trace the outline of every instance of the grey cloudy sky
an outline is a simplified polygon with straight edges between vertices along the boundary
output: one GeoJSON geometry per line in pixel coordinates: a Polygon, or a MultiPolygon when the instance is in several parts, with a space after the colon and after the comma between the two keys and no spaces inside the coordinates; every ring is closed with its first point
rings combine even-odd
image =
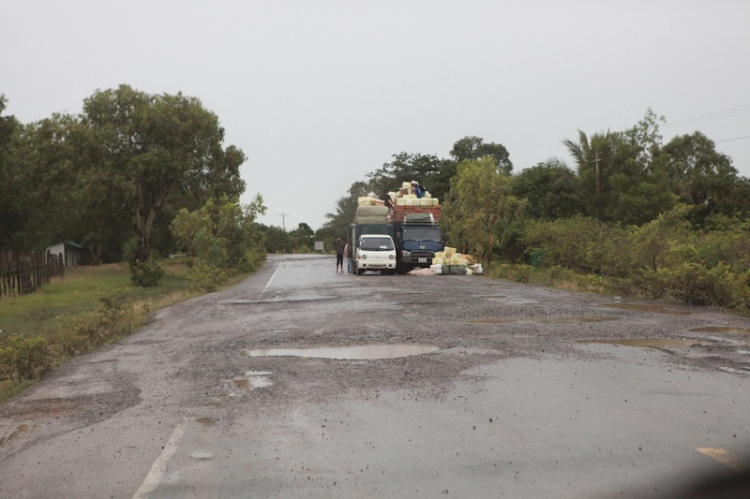
{"type": "Polygon", "coordinates": [[[589,134],[632,127],[650,107],[669,121],[661,128],[665,139],[699,130],[717,142],[717,150],[729,155],[742,176],[750,177],[750,8],[748,0],[548,1],[348,0],[283,1],[1,0],[0,5],[0,90],[9,100],[7,112],[27,124],[57,112],[80,113],[83,100],[97,89],[115,88],[123,82],[148,93],[178,93],[195,96],[218,115],[226,131],[226,145],[235,144],[248,155],[241,174],[247,184],[244,203],[260,192],[269,210],[260,222],[292,228],[302,221],[318,229],[353,182],[358,181],[402,151],[447,157],[455,141],[470,134],[505,145],[517,171],[556,156],[572,164],[561,141],[576,138],[578,128],[589,134]]]}

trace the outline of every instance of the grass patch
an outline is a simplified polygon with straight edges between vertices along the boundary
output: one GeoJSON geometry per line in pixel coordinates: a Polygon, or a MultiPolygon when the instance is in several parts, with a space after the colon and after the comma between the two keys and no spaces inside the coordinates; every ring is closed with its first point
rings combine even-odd
{"type": "Polygon", "coordinates": [[[47,339],[60,328],[59,320],[61,317],[82,315],[96,311],[99,307],[101,299],[121,294],[128,302],[157,300],[165,296],[187,290],[187,267],[179,264],[165,265],[166,273],[159,286],[151,288],[140,288],[132,284],[127,264],[109,264],[95,267],[80,267],[67,271],[65,277],[57,278],[47,285],[43,286],[33,294],[0,299],[0,328],[3,332],[0,338],[7,338],[10,334],[31,335],[41,335],[47,339]]]}
{"type": "MultiPolygon", "coordinates": [[[[0,300],[0,401],[10,397],[37,379],[48,369],[75,355],[91,352],[101,345],[113,342],[135,331],[147,322],[151,312],[202,294],[188,289],[188,267],[182,259],[170,259],[160,262],[166,272],[158,286],[147,288],[138,287],[131,282],[128,264],[111,264],[92,267],[83,267],[67,270],[65,276],[54,280],[30,295],[7,297],[0,300]]],[[[246,278],[247,274],[233,275],[226,285],[233,285],[246,278]]]]}

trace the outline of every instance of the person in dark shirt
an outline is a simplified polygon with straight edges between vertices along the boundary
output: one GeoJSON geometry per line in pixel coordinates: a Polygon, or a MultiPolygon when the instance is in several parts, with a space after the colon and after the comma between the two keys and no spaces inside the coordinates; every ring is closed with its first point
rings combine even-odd
{"type": "Polygon", "coordinates": [[[421,198],[424,197],[426,190],[416,181],[412,181],[411,185],[414,192],[415,195],[416,193],[417,198],[421,198]]]}
{"type": "Polygon", "coordinates": [[[387,190],[383,190],[383,191],[379,199],[383,201],[385,206],[389,208],[389,209],[393,209],[393,204],[390,196],[387,190]]]}
{"type": "Polygon", "coordinates": [[[335,248],[336,256],[336,272],[338,273],[340,268],[340,272],[343,273],[343,261],[345,245],[344,241],[341,238],[337,237],[334,244],[335,248]]]}

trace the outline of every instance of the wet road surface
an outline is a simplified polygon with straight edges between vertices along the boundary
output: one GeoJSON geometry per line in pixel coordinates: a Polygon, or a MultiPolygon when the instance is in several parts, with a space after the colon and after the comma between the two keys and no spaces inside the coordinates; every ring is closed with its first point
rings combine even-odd
{"type": "Polygon", "coordinates": [[[208,295],[157,313],[149,327],[117,344],[71,361],[43,382],[0,407],[0,497],[121,497],[125,498],[244,497],[672,497],[695,479],[722,473],[738,473],[750,464],[750,320],[710,309],[637,302],[464,276],[421,277],[335,274],[333,257],[273,256],[265,268],[235,288],[208,295]]]}

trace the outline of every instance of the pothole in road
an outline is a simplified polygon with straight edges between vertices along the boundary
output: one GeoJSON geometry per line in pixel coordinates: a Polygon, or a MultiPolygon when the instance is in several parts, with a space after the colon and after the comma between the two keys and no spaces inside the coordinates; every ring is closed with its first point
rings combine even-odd
{"type": "Polygon", "coordinates": [[[689,330],[693,332],[708,333],[739,333],[750,334],[750,328],[736,327],[728,327],[717,326],[713,327],[701,327],[689,330]]]}
{"type": "Polygon", "coordinates": [[[573,316],[569,317],[541,318],[531,318],[525,319],[501,317],[496,317],[480,318],[467,320],[468,323],[481,324],[495,324],[518,323],[560,324],[589,323],[595,323],[620,320],[618,317],[594,316],[573,316]]]}
{"type": "Polygon", "coordinates": [[[339,347],[301,348],[281,348],[246,350],[242,354],[249,357],[274,357],[287,356],[307,358],[318,358],[340,360],[369,360],[388,359],[419,355],[430,353],[440,350],[440,347],[432,345],[402,344],[392,344],[390,345],[366,345],[339,347]]]}
{"type": "Polygon", "coordinates": [[[671,309],[664,306],[652,305],[626,304],[618,303],[610,303],[603,306],[625,310],[642,311],[661,314],[674,315],[691,315],[692,312],[681,310],[671,309]]]}
{"type": "Polygon", "coordinates": [[[610,344],[645,348],[652,347],[658,348],[675,347],[703,346],[707,345],[707,343],[691,339],[654,338],[627,338],[625,339],[595,339],[577,340],[576,343],[591,344],[610,344]]]}

